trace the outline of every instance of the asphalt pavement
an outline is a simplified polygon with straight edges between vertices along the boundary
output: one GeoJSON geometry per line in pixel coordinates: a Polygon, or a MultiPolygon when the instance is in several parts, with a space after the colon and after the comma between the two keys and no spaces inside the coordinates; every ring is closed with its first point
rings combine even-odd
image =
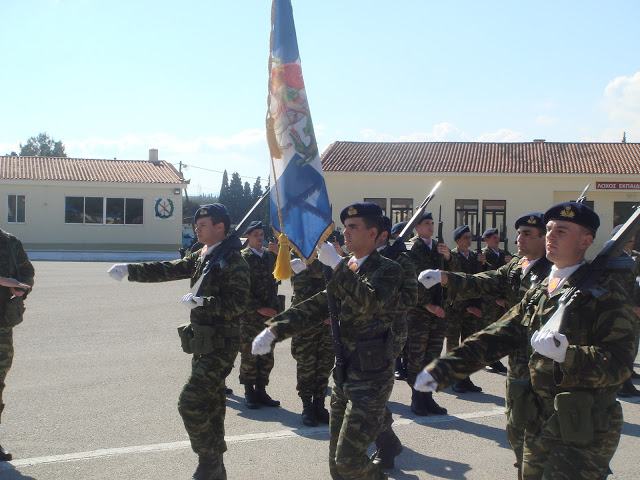
{"type": "MultiPolygon", "coordinates": [[[[0,431],[0,443],[13,452],[14,460],[0,464],[0,480],[86,480],[99,479],[186,480],[192,474],[197,462],[177,410],[177,398],[190,369],[190,357],[181,351],[176,327],[188,319],[188,311],[179,301],[188,290],[188,281],[149,284],[113,281],[106,273],[111,263],[93,262],[34,262],[37,284],[28,299],[24,323],[14,329],[15,357],[4,394],[6,406],[0,431]]],[[[445,416],[415,417],[409,409],[410,390],[406,383],[397,382],[390,403],[395,419],[394,429],[405,447],[388,476],[392,479],[515,479],[514,458],[504,433],[504,376],[481,371],[472,376],[473,381],[485,390],[481,393],[454,394],[450,389],[433,397],[450,412],[445,416]]],[[[276,345],[275,365],[267,391],[282,402],[281,408],[246,409],[238,379],[239,356],[226,384],[235,391],[227,400],[226,431],[228,450],[224,457],[229,479],[328,479],[328,426],[305,427],[300,420],[301,404],[295,390],[295,364],[290,353],[290,340],[276,345]]],[[[638,455],[640,448],[640,400],[621,399],[626,420],[620,445],[611,465],[614,480],[639,478],[638,455]]],[[[290,288],[287,281],[280,291],[290,297],[290,288]]]]}

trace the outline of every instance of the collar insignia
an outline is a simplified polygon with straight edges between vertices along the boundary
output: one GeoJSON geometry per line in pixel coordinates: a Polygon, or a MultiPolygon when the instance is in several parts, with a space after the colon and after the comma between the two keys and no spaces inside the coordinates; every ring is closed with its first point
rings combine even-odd
{"type": "Polygon", "coordinates": [[[551,279],[548,285],[548,291],[549,293],[553,293],[556,289],[560,283],[560,281],[563,279],[558,278],[554,278],[552,279],[551,279]]]}
{"type": "Polygon", "coordinates": [[[575,213],[572,209],[571,205],[566,205],[562,211],[560,212],[560,216],[568,218],[573,218],[575,217],[575,213]]]}

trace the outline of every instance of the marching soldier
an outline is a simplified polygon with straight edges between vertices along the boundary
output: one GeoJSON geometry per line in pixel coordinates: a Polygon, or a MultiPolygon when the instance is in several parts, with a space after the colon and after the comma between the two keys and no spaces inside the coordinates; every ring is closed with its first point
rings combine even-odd
{"type": "MultiPolygon", "coordinates": [[[[421,370],[434,359],[439,357],[443,348],[445,329],[444,321],[445,313],[443,306],[443,290],[439,284],[427,290],[423,285],[418,285],[418,296],[417,303],[409,311],[407,315],[408,335],[406,348],[407,352],[407,382],[411,389],[411,411],[418,416],[424,416],[430,413],[441,415],[447,414],[447,410],[436,403],[431,393],[419,392],[412,388],[416,377],[421,370]]],[[[444,265],[447,269],[447,263],[442,254],[438,252],[438,242],[433,238],[434,230],[434,223],[432,213],[425,211],[415,228],[418,235],[411,240],[413,244],[409,254],[415,265],[415,270],[419,272],[428,269],[437,269],[444,265]]]]}
{"type": "MultiPolygon", "coordinates": [[[[407,356],[408,358],[406,347],[406,341],[403,349],[402,349],[400,354],[396,358],[395,371],[394,375],[396,380],[407,380],[407,356]]],[[[400,234],[408,222],[406,221],[402,221],[392,225],[391,231],[390,238],[394,240],[398,238],[400,234]]]]}
{"type": "Polygon", "coordinates": [[[550,276],[528,291],[522,301],[510,310],[498,321],[469,338],[461,345],[426,367],[416,381],[415,389],[434,391],[461,379],[504,356],[526,348],[529,354],[530,383],[521,392],[521,416],[531,426],[526,428],[522,467],[522,479],[529,480],[558,478],[603,479],[610,473],[609,462],[617,448],[623,423],[621,406],[616,400],[616,391],[632,372],[634,345],[634,313],[622,288],[607,275],[600,276],[594,287],[578,290],[573,302],[564,313],[564,334],[550,328],[547,323],[557,310],[559,297],[590,272],[583,256],[593,241],[600,222],[596,213],[582,203],[566,202],[554,206],[545,213],[547,257],[553,264],[550,276]]]}
{"type": "Polygon", "coordinates": [[[199,457],[198,467],[190,480],[222,480],[227,478],[222,455],[227,449],[224,437],[224,421],[226,405],[225,390],[225,379],[230,372],[239,349],[240,337],[240,316],[248,304],[250,285],[249,267],[240,254],[241,245],[238,239],[232,236],[227,238],[231,219],[223,204],[211,204],[199,208],[194,216],[195,230],[199,241],[204,244],[204,248],[181,259],[168,262],[151,262],[113,265],[108,274],[119,281],[128,276],[129,281],[144,282],[160,282],[189,278],[196,294],[188,293],[182,299],[182,303],[191,310],[190,323],[182,326],[179,330],[184,352],[193,354],[191,373],[179,397],[178,408],[194,451],[199,457]]]}
{"type": "MultiPolygon", "coordinates": [[[[490,301],[499,298],[504,298],[507,311],[520,302],[530,288],[534,287],[549,275],[552,263],[545,257],[545,228],[542,212],[532,212],[519,217],[514,224],[517,234],[518,256],[514,257],[508,264],[497,269],[472,275],[459,273],[431,271],[421,272],[419,279],[427,288],[439,282],[447,286],[447,291],[454,301],[462,301],[471,298],[486,298],[490,301]]],[[[506,386],[507,422],[506,429],[507,437],[516,457],[515,466],[518,470],[518,478],[521,479],[521,468],[525,429],[528,423],[523,413],[522,392],[527,390],[529,382],[529,356],[527,348],[522,348],[509,356],[506,386]]]]}
{"type": "MultiPolygon", "coordinates": [[[[331,401],[329,460],[331,477],[335,480],[387,479],[378,465],[374,464],[365,453],[379,431],[379,420],[382,416],[393,386],[393,327],[399,292],[398,287],[403,282],[403,270],[399,264],[380,255],[375,248],[375,242],[381,231],[382,211],[378,205],[366,202],[350,205],[342,211],[340,217],[345,227],[344,233],[345,243],[352,255],[348,261],[343,259],[330,244],[326,243],[319,249],[319,261],[333,269],[333,275],[325,289],[333,294],[338,308],[339,328],[346,366],[341,372],[334,371],[334,386],[331,401]]],[[[322,292],[301,303],[293,306],[270,321],[271,325],[254,340],[254,353],[268,352],[274,339],[283,339],[302,332],[326,318],[328,303],[326,292],[322,292]]]]}
{"type": "Polygon", "coordinates": [[[247,308],[240,318],[241,346],[241,360],[239,372],[239,383],[244,385],[246,406],[250,409],[257,409],[262,405],[272,407],[278,407],[280,402],[271,398],[266,391],[270,373],[274,365],[274,354],[273,350],[267,354],[259,356],[251,354],[251,344],[254,338],[264,329],[266,320],[274,316],[281,310],[277,293],[278,283],[273,275],[278,249],[276,242],[270,242],[267,250],[263,249],[264,236],[263,225],[261,221],[253,221],[244,232],[243,236],[247,238],[247,245],[241,252],[242,256],[249,266],[251,282],[251,288],[247,308]]]}
{"type": "MultiPolygon", "coordinates": [[[[23,321],[24,305],[24,299],[34,283],[34,269],[19,239],[13,235],[0,229],[0,418],[5,405],[2,400],[2,395],[5,385],[6,376],[12,364],[14,354],[13,339],[13,328],[23,321]]],[[[7,461],[12,460],[12,454],[0,445],[0,461],[7,461]]]]}

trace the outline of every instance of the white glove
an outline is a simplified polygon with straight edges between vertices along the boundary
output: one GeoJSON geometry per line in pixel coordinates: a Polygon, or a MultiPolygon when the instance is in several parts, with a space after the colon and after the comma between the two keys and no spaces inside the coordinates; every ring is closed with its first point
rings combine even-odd
{"type": "Polygon", "coordinates": [[[305,270],[307,267],[305,262],[298,258],[295,258],[291,260],[291,267],[294,273],[297,274],[305,270]]]}
{"type": "Polygon", "coordinates": [[[336,251],[334,247],[329,242],[324,242],[321,247],[318,247],[318,259],[321,263],[334,269],[341,262],[342,258],[336,251]]]}
{"type": "Polygon", "coordinates": [[[640,276],[638,276],[636,277],[636,281],[640,286],[640,276]]]}
{"type": "Polygon", "coordinates": [[[129,276],[128,268],[128,264],[114,264],[108,271],[109,276],[114,279],[120,281],[125,277],[129,276]]]}
{"type": "Polygon", "coordinates": [[[183,305],[190,309],[193,309],[198,307],[202,307],[204,303],[204,298],[200,296],[194,296],[191,292],[182,297],[181,302],[183,305]]]}
{"type": "Polygon", "coordinates": [[[418,281],[424,285],[428,289],[440,283],[441,283],[441,274],[440,270],[433,270],[429,269],[421,272],[418,277],[418,281]]]}
{"type": "Polygon", "coordinates": [[[252,343],[252,348],[251,353],[254,355],[262,355],[266,354],[270,352],[272,343],[275,339],[275,335],[271,332],[270,328],[266,328],[257,336],[256,336],[252,343]]]}
{"type": "Polygon", "coordinates": [[[535,351],[546,357],[550,358],[559,363],[565,362],[566,352],[569,344],[566,336],[557,332],[549,330],[535,331],[531,339],[531,345],[535,351]],[[557,347],[555,339],[560,343],[557,347]]]}
{"type": "Polygon", "coordinates": [[[438,383],[434,379],[431,374],[423,370],[417,375],[414,385],[414,389],[421,392],[435,392],[438,387],[438,383]]]}

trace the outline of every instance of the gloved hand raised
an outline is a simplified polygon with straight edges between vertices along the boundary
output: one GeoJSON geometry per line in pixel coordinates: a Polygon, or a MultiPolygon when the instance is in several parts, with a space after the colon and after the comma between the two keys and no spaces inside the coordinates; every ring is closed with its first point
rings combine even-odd
{"type": "Polygon", "coordinates": [[[334,269],[335,269],[342,259],[342,257],[338,254],[333,246],[329,242],[324,242],[321,246],[317,248],[318,252],[318,259],[321,263],[334,269]]]}
{"type": "Polygon", "coordinates": [[[291,260],[291,265],[292,269],[295,274],[298,274],[303,271],[307,268],[307,266],[305,262],[298,258],[295,258],[291,260]]]}
{"type": "Polygon", "coordinates": [[[270,352],[272,343],[275,339],[275,335],[271,332],[270,328],[266,328],[257,336],[256,336],[252,343],[252,348],[251,353],[254,355],[262,355],[266,354],[270,352]]]}
{"type": "Polygon", "coordinates": [[[414,385],[414,389],[421,392],[435,392],[438,387],[438,383],[434,379],[431,374],[423,370],[417,375],[414,385]]]}
{"type": "Polygon", "coordinates": [[[421,272],[418,277],[418,281],[424,285],[428,289],[440,283],[441,283],[441,274],[440,270],[427,269],[421,272]]]}
{"type": "Polygon", "coordinates": [[[566,352],[568,348],[568,340],[564,334],[550,330],[535,331],[531,339],[531,345],[536,351],[542,355],[552,359],[559,363],[565,362],[566,352]],[[556,345],[556,340],[558,341],[559,345],[556,345]]]}
{"type": "Polygon", "coordinates": [[[182,297],[181,302],[183,305],[190,309],[193,309],[198,307],[202,307],[204,302],[204,298],[202,297],[194,296],[191,292],[182,297]]]}
{"type": "Polygon", "coordinates": [[[129,276],[128,268],[128,264],[114,264],[108,271],[109,276],[114,279],[120,281],[125,277],[129,276]]]}

